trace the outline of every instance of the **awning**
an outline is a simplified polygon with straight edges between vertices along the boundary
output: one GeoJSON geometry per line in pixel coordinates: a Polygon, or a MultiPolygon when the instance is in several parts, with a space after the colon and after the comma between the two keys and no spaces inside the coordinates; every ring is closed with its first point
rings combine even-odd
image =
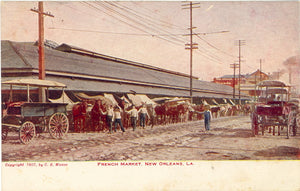
{"type": "Polygon", "coordinates": [[[67,108],[66,106],[67,110],[68,111],[72,111],[73,105],[78,104],[76,103],[75,103],[67,96],[65,92],[63,92],[60,98],[56,99],[48,99],[50,102],[55,103],[68,103],[67,108]]]}
{"type": "Polygon", "coordinates": [[[34,79],[15,79],[17,80],[13,80],[2,82],[2,84],[9,85],[27,86],[27,85],[31,86],[40,87],[59,87],[63,88],[67,87],[66,85],[59,82],[46,80],[34,79]]]}
{"type": "Polygon", "coordinates": [[[102,95],[91,96],[87,95],[84,93],[76,93],[75,95],[78,97],[82,99],[89,100],[101,100],[103,104],[110,105],[114,105],[113,102],[113,101],[106,97],[102,95]]]}

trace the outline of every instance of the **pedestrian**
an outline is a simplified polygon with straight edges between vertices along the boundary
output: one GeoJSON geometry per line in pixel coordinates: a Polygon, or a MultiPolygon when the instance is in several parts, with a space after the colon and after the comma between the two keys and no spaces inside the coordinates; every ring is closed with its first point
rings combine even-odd
{"type": "Polygon", "coordinates": [[[125,112],[128,113],[130,116],[131,122],[132,128],[133,126],[133,131],[137,130],[136,129],[136,124],[138,116],[138,112],[135,106],[133,105],[131,110],[125,112]]]}
{"type": "Polygon", "coordinates": [[[138,113],[140,113],[140,126],[144,127],[142,128],[144,129],[146,125],[146,117],[147,115],[149,119],[148,111],[147,113],[146,105],[144,103],[140,109],[139,109],[138,113]]]}
{"type": "Polygon", "coordinates": [[[114,129],[115,133],[118,125],[118,124],[120,125],[122,132],[126,132],[125,131],[122,124],[121,117],[121,113],[120,109],[121,110],[120,108],[116,106],[114,112],[114,129]]]}
{"type": "Polygon", "coordinates": [[[206,105],[205,108],[204,114],[204,118],[205,128],[207,131],[210,130],[210,122],[212,118],[212,115],[210,110],[210,106],[208,105],[206,105]]]}
{"type": "Polygon", "coordinates": [[[114,111],[112,105],[108,105],[108,107],[106,111],[107,112],[103,112],[100,108],[100,113],[101,111],[102,115],[106,115],[106,118],[107,124],[109,128],[109,133],[112,133],[112,124],[114,115],[114,111]]]}

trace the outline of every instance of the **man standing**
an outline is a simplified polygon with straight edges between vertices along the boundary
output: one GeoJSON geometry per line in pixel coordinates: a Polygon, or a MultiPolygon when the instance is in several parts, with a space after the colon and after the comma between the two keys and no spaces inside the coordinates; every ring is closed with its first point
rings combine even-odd
{"type": "Polygon", "coordinates": [[[210,130],[210,123],[212,116],[210,109],[210,106],[209,105],[205,105],[204,118],[205,128],[207,131],[210,130]]]}
{"type": "Polygon", "coordinates": [[[146,117],[147,115],[149,119],[149,117],[145,104],[143,104],[143,106],[139,109],[138,113],[140,113],[140,124],[143,128],[144,130],[145,126],[146,117]]]}
{"type": "Polygon", "coordinates": [[[114,123],[115,125],[114,129],[115,133],[118,125],[118,124],[120,125],[122,132],[126,132],[125,131],[122,124],[121,117],[121,112],[119,107],[116,107],[114,111],[114,118],[115,118],[114,123]]]}
{"type": "Polygon", "coordinates": [[[136,129],[136,125],[138,114],[138,112],[135,106],[133,105],[131,110],[126,112],[127,113],[130,115],[131,120],[131,124],[133,128],[133,131],[137,130],[136,129]]]}
{"type": "Polygon", "coordinates": [[[101,111],[102,115],[106,115],[107,117],[107,124],[109,128],[109,133],[112,133],[112,125],[114,113],[112,106],[113,105],[109,105],[106,112],[103,112],[100,108],[100,113],[101,111]]]}

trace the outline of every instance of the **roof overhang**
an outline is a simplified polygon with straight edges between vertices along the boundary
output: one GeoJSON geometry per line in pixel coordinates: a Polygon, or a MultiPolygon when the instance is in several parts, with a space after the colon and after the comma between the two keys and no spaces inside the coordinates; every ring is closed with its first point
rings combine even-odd
{"type": "Polygon", "coordinates": [[[15,80],[11,80],[3,82],[1,83],[4,85],[12,85],[25,86],[30,85],[28,86],[41,87],[59,87],[64,88],[67,86],[64,84],[59,82],[46,80],[34,79],[17,79],[15,80]]]}

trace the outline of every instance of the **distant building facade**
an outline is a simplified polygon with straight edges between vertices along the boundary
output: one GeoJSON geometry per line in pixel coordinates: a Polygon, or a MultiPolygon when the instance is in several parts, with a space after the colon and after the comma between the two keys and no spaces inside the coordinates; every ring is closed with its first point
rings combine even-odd
{"type": "MultiPolygon", "coordinates": [[[[230,86],[238,90],[240,85],[240,91],[248,95],[252,96],[256,96],[257,92],[255,90],[255,86],[262,81],[271,79],[270,78],[270,76],[259,70],[257,70],[251,74],[241,75],[240,81],[239,79],[239,75],[235,75],[235,77],[232,75],[225,75],[219,78],[214,78],[213,81],[215,83],[226,85],[230,86]]],[[[236,93],[238,93],[237,90],[236,93]]]]}

